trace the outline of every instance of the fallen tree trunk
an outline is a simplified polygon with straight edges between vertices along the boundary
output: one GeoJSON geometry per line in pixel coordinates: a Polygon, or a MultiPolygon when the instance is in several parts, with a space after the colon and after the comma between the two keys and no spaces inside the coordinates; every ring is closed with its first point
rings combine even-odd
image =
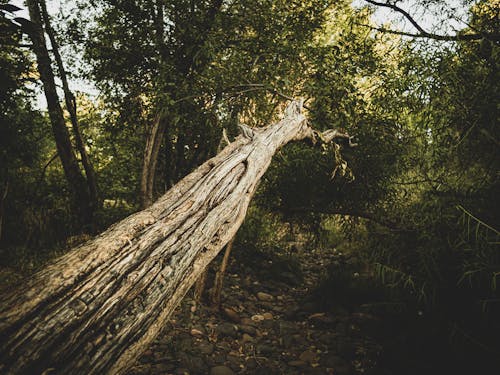
{"type": "Polygon", "coordinates": [[[66,254],[38,273],[25,285],[4,298],[0,310],[0,373],[95,374],[123,372],[154,338],[185,294],[208,264],[234,235],[243,221],[251,198],[261,177],[268,167],[275,152],[288,142],[315,136],[301,111],[301,103],[293,102],[286,111],[286,116],[276,124],[256,131],[252,137],[240,136],[215,157],[205,163],[178,183],[152,206],[127,218],[111,227],[98,237],[66,254]]]}

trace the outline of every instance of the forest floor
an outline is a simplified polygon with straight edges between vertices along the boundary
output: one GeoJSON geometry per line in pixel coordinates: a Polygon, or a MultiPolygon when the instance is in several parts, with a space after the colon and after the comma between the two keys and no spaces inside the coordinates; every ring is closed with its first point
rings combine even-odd
{"type": "MultiPolygon", "coordinates": [[[[362,304],[356,308],[341,305],[322,309],[321,284],[329,267],[356,264],[355,260],[332,249],[327,251],[305,251],[293,255],[293,262],[289,263],[281,258],[262,254],[244,255],[232,260],[225,279],[222,294],[222,306],[220,310],[211,309],[203,304],[196,304],[189,293],[178,308],[169,323],[127,374],[204,374],[219,375],[242,374],[323,374],[347,375],[352,374],[379,374],[378,359],[382,348],[370,335],[378,327],[378,318],[364,311],[362,304]],[[299,262],[300,268],[289,267],[299,262]]],[[[354,278],[359,277],[361,270],[350,275],[354,278]]]]}

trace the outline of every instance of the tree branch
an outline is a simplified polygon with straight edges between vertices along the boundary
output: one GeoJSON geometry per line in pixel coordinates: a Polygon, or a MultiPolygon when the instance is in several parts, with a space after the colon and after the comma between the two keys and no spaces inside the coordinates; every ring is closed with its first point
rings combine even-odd
{"type": "Polygon", "coordinates": [[[417,38],[426,38],[444,41],[465,41],[480,40],[484,38],[496,42],[500,41],[500,34],[479,32],[474,34],[464,34],[446,35],[431,33],[423,29],[408,12],[394,4],[385,2],[380,2],[372,0],[364,0],[372,5],[389,8],[401,14],[417,29],[418,33],[412,33],[394,30],[381,27],[376,27],[364,24],[357,24],[360,26],[368,27],[374,30],[387,33],[392,34],[417,38]]]}

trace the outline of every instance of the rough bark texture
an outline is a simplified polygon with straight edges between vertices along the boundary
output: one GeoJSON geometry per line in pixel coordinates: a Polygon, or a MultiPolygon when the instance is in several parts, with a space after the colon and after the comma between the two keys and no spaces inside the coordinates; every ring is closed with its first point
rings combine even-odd
{"type": "Polygon", "coordinates": [[[64,173],[72,194],[73,208],[79,216],[83,222],[90,222],[92,216],[88,193],[85,179],[80,170],[71,142],[68,130],[66,126],[62,110],[60,105],[50,59],[46,45],[42,23],[40,8],[37,0],[27,0],[30,17],[33,23],[32,29],[30,33],[30,37],[33,43],[33,49],[37,59],[38,69],[43,86],[53,133],[59,157],[63,167],[64,173]]]}
{"type": "Polygon", "coordinates": [[[312,135],[301,109],[301,104],[293,102],[282,121],[256,132],[252,140],[240,136],[220,153],[187,176],[150,207],[119,222],[91,241],[76,248],[35,275],[29,282],[2,299],[0,310],[0,373],[42,373],[49,370],[51,374],[88,374],[119,373],[128,367],[154,338],[177,305],[208,264],[235,234],[242,222],[259,180],[270,164],[272,157],[280,147],[293,140],[299,140],[312,135]]]}
{"type": "Polygon", "coordinates": [[[148,207],[153,203],[154,185],[157,161],[165,130],[165,121],[162,116],[158,114],[147,137],[144,155],[141,182],[140,198],[141,206],[144,209],[148,207]]]}

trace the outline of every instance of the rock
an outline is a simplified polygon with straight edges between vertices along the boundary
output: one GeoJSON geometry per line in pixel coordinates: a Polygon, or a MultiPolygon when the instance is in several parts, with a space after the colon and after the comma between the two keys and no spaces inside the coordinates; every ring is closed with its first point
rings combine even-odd
{"type": "Polygon", "coordinates": [[[174,374],[177,375],[189,375],[189,370],[185,368],[179,368],[175,370],[174,374]]]}
{"type": "Polygon", "coordinates": [[[261,315],[263,316],[265,320],[272,320],[273,318],[273,317],[272,313],[268,312],[266,312],[261,315]]]}
{"type": "Polygon", "coordinates": [[[252,321],[257,322],[259,322],[265,320],[264,316],[259,314],[258,314],[251,316],[252,321]]]}
{"type": "Polygon", "coordinates": [[[241,318],[240,322],[242,325],[251,326],[255,326],[256,324],[256,322],[250,318],[244,317],[246,318],[241,318]]]}
{"type": "Polygon", "coordinates": [[[213,355],[212,360],[213,358],[214,363],[219,364],[221,365],[225,363],[226,358],[225,354],[221,353],[219,353],[215,352],[213,355]]]}
{"type": "Polygon", "coordinates": [[[239,371],[241,368],[241,360],[239,357],[232,355],[228,355],[227,358],[226,358],[229,363],[229,367],[235,371],[239,371]]]}
{"type": "Polygon", "coordinates": [[[210,371],[210,375],[233,375],[235,374],[233,370],[230,368],[226,366],[214,366],[216,367],[212,367],[210,371]]]}
{"type": "Polygon", "coordinates": [[[238,313],[234,310],[230,308],[222,308],[222,311],[223,315],[231,321],[235,323],[240,323],[241,319],[238,313]]]}
{"type": "Polygon", "coordinates": [[[299,359],[302,361],[310,363],[317,362],[317,358],[318,359],[317,355],[314,351],[310,350],[306,350],[300,354],[299,359]]]}
{"type": "Polygon", "coordinates": [[[236,338],[238,337],[238,327],[233,324],[229,323],[223,323],[219,325],[218,325],[216,329],[217,334],[221,335],[222,336],[228,336],[236,338]]]}
{"type": "Polygon", "coordinates": [[[267,320],[262,321],[262,328],[269,330],[271,330],[275,328],[276,325],[277,327],[277,322],[273,320],[265,319],[267,320]]]}
{"type": "Polygon", "coordinates": [[[193,336],[197,337],[201,337],[203,336],[203,332],[197,329],[193,328],[192,330],[191,328],[190,334],[193,336]]]}
{"type": "Polygon", "coordinates": [[[259,301],[255,304],[259,307],[265,310],[269,310],[273,311],[276,306],[276,302],[260,301],[259,301]]]}
{"type": "Polygon", "coordinates": [[[261,345],[257,345],[256,348],[257,352],[264,355],[273,353],[276,350],[274,346],[266,344],[259,344],[261,345]]]}
{"type": "Polygon", "coordinates": [[[275,297],[270,294],[263,292],[258,292],[256,295],[257,297],[260,301],[264,301],[269,302],[274,301],[275,297]]]}
{"type": "Polygon", "coordinates": [[[253,342],[253,337],[246,333],[245,332],[242,336],[242,341],[243,343],[248,342],[253,342]]]}
{"type": "Polygon", "coordinates": [[[253,358],[248,358],[246,361],[245,365],[247,369],[251,370],[256,368],[258,365],[257,361],[253,358]]]}
{"type": "Polygon", "coordinates": [[[190,358],[190,362],[188,367],[192,372],[196,374],[200,374],[205,373],[207,367],[203,359],[197,356],[193,356],[191,357],[190,358]]]}
{"type": "Polygon", "coordinates": [[[240,325],[239,328],[241,331],[250,335],[255,335],[256,333],[256,328],[250,325],[240,325]]]}
{"type": "Polygon", "coordinates": [[[204,341],[198,345],[199,352],[205,355],[211,355],[214,351],[214,345],[211,343],[204,341]]]}
{"type": "Polygon", "coordinates": [[[296,367],[302,367],[307,365],[307,363],[303,361],[299,360],[294,360],[287,363],[289,366],[296,367]]]}

